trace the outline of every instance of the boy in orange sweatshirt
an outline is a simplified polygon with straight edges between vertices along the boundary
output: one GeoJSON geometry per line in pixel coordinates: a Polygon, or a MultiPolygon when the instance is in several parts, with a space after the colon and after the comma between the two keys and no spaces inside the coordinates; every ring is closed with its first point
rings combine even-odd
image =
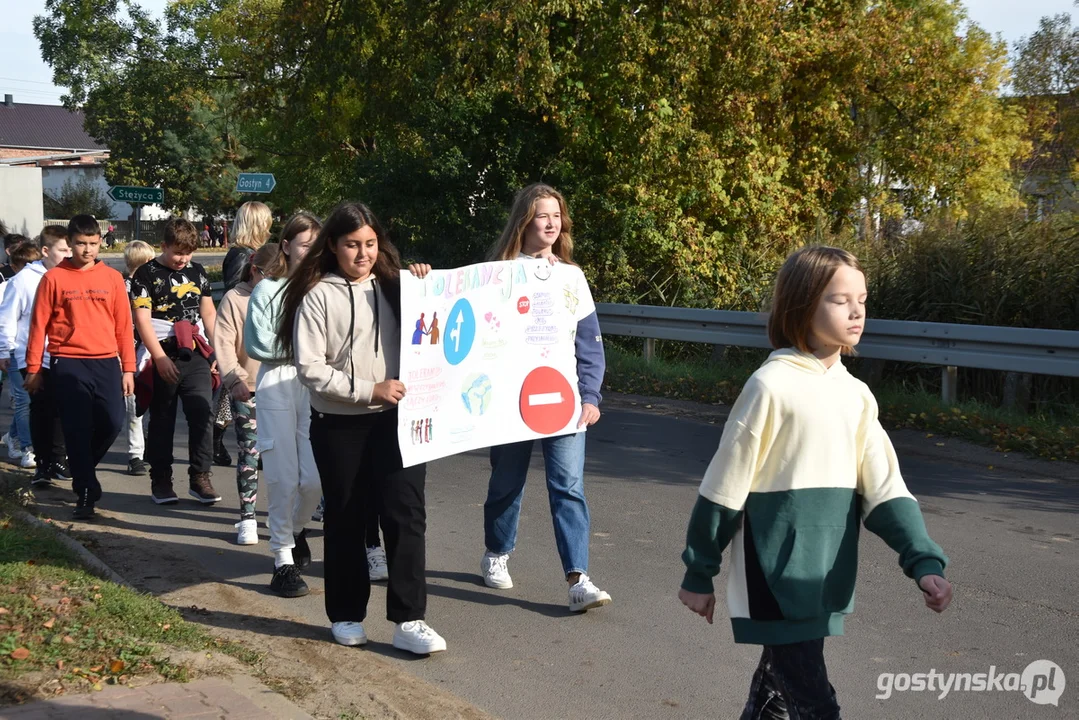
{"type": "Polygon", "coordinates": [[[102,493],[95,469],[118,435],[126,420],[124,397],[133,394],[135,362],[132,317],[124,280],[119,272],[96,259],[102,242],[97,221],[90,215],[76,215],[68,224],[68,241],[73,254],[44,275],[37,290],[27,346],[25,388],[30,394],[40,390],[42,362],[46,337],[51,358],[50,378],[58,398],[64,398],[59,408],[77,500],[74,515],[77,519],[91,519],[102,493]]]}

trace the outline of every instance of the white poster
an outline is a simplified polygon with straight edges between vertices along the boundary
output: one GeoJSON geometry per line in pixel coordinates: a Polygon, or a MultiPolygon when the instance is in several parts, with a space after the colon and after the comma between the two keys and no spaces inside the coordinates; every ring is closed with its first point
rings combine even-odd
{"type": "Polygon", "coordinates": [[[422,281],[403,271],[401,278],[402,343],[400,380],[406,385],[406,396],[399,405],[399,440],[405,467],[470,450],[524,440],[576,432],[581,410],[576,371],[575,336],[578,321],[596,310],[584,276],[577,266],[550,263],[546,260],[520,260],[479,264],[451,270],[434,270],[422,281]]]}

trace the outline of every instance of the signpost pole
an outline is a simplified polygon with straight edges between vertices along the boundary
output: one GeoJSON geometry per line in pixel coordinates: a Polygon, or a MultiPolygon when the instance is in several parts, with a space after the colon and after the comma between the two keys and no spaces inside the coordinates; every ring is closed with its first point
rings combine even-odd
{"type": "Polygon", "coordinates": [[[140,235],[141,205],[137,204],[133,205],[135,219],[134,224],[135,231],[134,236],[136,241],[140,240],[140,235]]]}

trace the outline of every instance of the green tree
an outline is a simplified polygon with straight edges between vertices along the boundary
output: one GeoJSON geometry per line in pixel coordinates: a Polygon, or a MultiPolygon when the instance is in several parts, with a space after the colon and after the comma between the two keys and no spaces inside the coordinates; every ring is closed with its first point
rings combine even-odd
{"type": "MultiPolygon", "coordinates": [[[[206,135],[225,139],[234,165],[275,172],[279,183],[272,196],[277,208],[325,211],[343,197],[370,201],[408,255],[443,264],[476,261],[494,240],[516,188],[540,179],[562,188],[571,203],[579,255],[603,299],[755,308],[774,268],[790,248],[811,234],[858,226],[875,235],[877,219],[947,204],[957,215],[980,203],[1016,203],[1012,162],[1025,153],[1020,112],[997,97],[1006,73],[1006,48],[975,27],[963,32],[964,14],[954,0],[672,0],[662,3],[592,0],[187,0],[170,6],[169,32],[156,34],[141,27],[139,16],[94,30],[138,50],[140,42],[169,53],[145,57],[133,52],[102,69],[88,60],[77,66],[90,79],[113,71],[145,84],[133,99],[116,94],[114,127],[135,128],[129,159],[160,152],[156,173],[180,172],[160,136],[171,129],[180,147],[201,146],[190,107],[204,107],[206,135]],[[168,111],[146,102],[150,85],[167,88],[160,101],[168,111]]],[[[55,23],[79,26],[52,8],[55,23]]]]}
{"type": "Polygon", "coordinates": [[[66,107],[82,107],[86,117],[86,130],[111,150],[105,173],[112,184],[164,187],[166,202],[175,209],[194,207],[210,213],[235,205],[239,197],[232,193],[243,151],[230,126],[228,84],[216,76],[196,38],[190,35],[183,8],[173,7],[167,11],[167,30],[156,23],[139,6],[127,0],[47,0],[46,15],[35,17],[34,26],[44,60],[52,66],[56,83],[69,88],[63,99],[66,107]]]}
{"type": "Polygon", "coordinates": [[[108,219],[112,217],[112,203],[106,192],[91,179],[84,176],[77,179],[73,178],[67,179],[58,194],[43,193],[44,211],[47,218],[56,219],[69,219],[78,214],[89,214],[98,219],[108,219]]]}

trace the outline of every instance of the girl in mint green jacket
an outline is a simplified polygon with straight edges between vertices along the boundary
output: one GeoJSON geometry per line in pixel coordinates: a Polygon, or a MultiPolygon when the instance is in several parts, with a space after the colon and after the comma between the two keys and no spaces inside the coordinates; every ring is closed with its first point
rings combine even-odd
{"type": "Polygon", "coordinates": [[[689,524],[683,560],[687,568],[678,598],[711,624],[716,601],[713,586],[725,547],[732,546],[727,596],[735,642],[764,645],[742,719],[774,718],[839,719],[839,706],[828,678],[823,655],[824,637],[843,634],[843,619],[853,608],[859,530],[862,524],[896,551],[905,574],[915,580],[929,608],[941,613],[951,602],[952,588],[942,574],[948,559],[928,535],[919,506],[905,485],[893,446],[879,422],[877,403],[868,387],[847,372],[839,356],[852,353],[863,332],[867,292],[864,274],[855,256],[838,248],[808,247],[790,256],[779,272],[768,330],[774,351],[748,381],[730,413],[718,449],[704,476],[689,524]]]}

